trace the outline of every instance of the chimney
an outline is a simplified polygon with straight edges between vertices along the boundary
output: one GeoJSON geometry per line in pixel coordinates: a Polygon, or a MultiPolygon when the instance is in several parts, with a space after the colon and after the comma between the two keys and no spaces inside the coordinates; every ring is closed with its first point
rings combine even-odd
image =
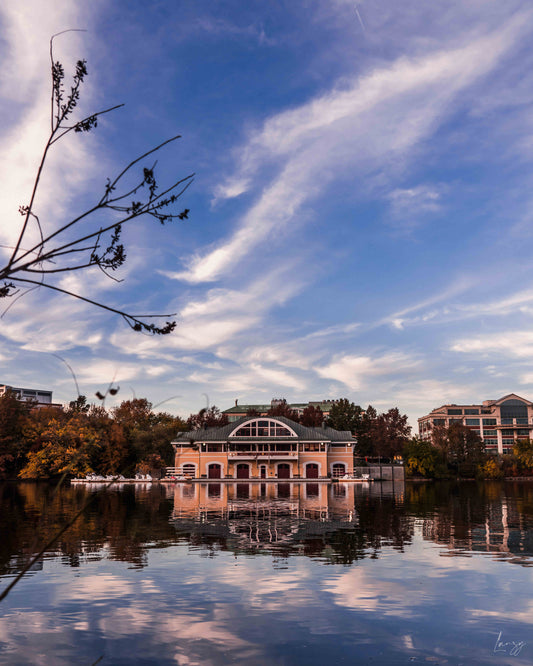
{"type": "Polygon", "coordinates": [[[238,405],[238,399],[235,399],[235,407],[239,406],[238,405]]]}

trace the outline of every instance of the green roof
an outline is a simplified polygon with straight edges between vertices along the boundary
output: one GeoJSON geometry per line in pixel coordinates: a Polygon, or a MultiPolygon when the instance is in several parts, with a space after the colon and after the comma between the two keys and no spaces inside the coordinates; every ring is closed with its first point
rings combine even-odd
{"type": "MultiPolygon", "coordinates": [[[[270,403],[266,404],[239,404],[223,411],[222,413],[229,414],[246,412],[253,409],[259,412],[267,412],[274,406],[270,403]]],[[[329,411],[334,403],[333,401],[308,401],[310,402],[294,403],[287,403],[287,406],[292,409],[304,409],[308,406],[320,407],[324,411],[329,411]]]]}

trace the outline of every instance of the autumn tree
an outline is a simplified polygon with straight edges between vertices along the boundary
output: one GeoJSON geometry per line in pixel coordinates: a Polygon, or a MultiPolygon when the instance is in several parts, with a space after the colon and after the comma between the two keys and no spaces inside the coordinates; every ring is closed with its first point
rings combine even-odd
{"type": "Polygon", "coordinates": [[[410,437],[411,428],[408,424],[408,417],[401,414],[397,408],[391,408],[387,412],[379,414],[374,421],[371,431],[374,448],[374,455],[391,459],[401,454],[410,437]]]}
{"type": "Polygon", "coordinates": [[[226,414],[221,413],[218,407],[214,406],[202,409],[196,414],[191,414],[188,418],[186,424],[188,430],[197,430],[225,426],[228,422],[228,418],[226,414]]]}
{"type": "Polygon", "coordinates": [[[410,476],[418,476],[426,478],[443,478],[447,476],[447,471],[443,455],[430,441],[417,438],[413,438],[407,442],[403,452],[403,457],[407,475],[410,476]]]}
{"type": "Polygon", "coordinates": [[[326,423],[332,428],[343,431],[349,431],[353,434],[357,434],[363,413],[362,408],[345,398],[335,401],[330,410],[329,415],[326,423]]]}
{"type": "Polygon", "coordinates": [[[375,454],[374,426],[378,415],[376,410],[370,404],[365,411],[361,415],[359,419],[355,423],[355,434],[357,438],[357,454],[362,457],[373,457],[375,454]]]}
{"type": "Polygon", "coordinates": [[[520,464],[523,468],[529,471],[533,470],[533,442],[528,439],[518,439],[513,448],[513,452],[520,464]]]}
{"type": "Polygon", "coordinates": [[[111,409],[111,413],[114,420],[125,428],[127,434],[134,431],[145,430],[149,430],[155,422],[155,418],[152,409],[152,405],[146,398],[133,398],[135,399],[122,401],[119,406],[111,409]]]}
{"type": "Polygon", "coordinates": [[[24,464],[28,448],[23,435],[24,426],[29,412],[29,403],[22,402],[12,391],[8,390],[0,397],[0,478],[14,477],[24,464]]]}
{"type": "Polygon", "coordinates": [[[137,454],[138,460],[146,462],[146,467],[157,468],[173,464],[174,456],[174,451],[171,445],[172,440],[176,438],[178,432],[186,429],[186,423],[180,418],[167,413],[159,413],[154,415],[149,429],[137,431],[135,439],[133,444],[137,454]]]}
{"type": "Polygon", "coordinates": [[[113,419],[103,406],[92,406],[86,413],[87,420],[93,430],[98,434],[99,447],[93,450],[90,459],[90,465],[96,474],[107,475],[117,475],[122,474],[127,476],[132,474],[136,462],[134,454],[126,436],[124,424],[113,419]]]}
{"type": "Polygon", "coordinates": [[[446,430],[441,434],[446,440],[440,445],[446,450],[447,460],[450,465],[462,476],[476,476],[477,468],[484,460],[485,455],[483,442],[480,437],[475,431],[459,422],[452,422],[446,430]]]}
{"type": "Polygon", "coordinates": [[[48,421],[43,423],[43,428],[36,427],[33,432],[39,441],[39,447],[35,450],[30,451],[27,456],[27,462],[19,474],[20,478],[29,479],[38,479],[53,478],[65,474],[74,476],[85,475],[93,471],[90,462],[91,456],[98,447],[99,441],[97,432],[92,428],[83,415],[75,414],[66,421],[57,414],[48,421]]]}
{"type": "Polygon", "coordinates": [[[324,416],[323,412],[320,407],[313,405],[309,405],[305,407],[300,418],[300,422],[303,426],[310,427],[319,427],[323,424],[324,420],[324,416]]]}
{"type": "Polygon", "coordinates": [[[79,395],[76,400],[71,401],[65,411],[69,413],[88,413],[91,407],[87,400],[86,396],[82,395],[79,395]]]}
{"type": "Polygon", "coordinates": [[[157,460],[157,465],[161,467],[171,464],[173,456],[173,450],[170,444],[179,430],[184,430],[186,426],[183,420],[166,413],[153,413],[152,405],[146,398],[123,401],[118,407],[111,410],[112,417],[115,423],[123,428],[125,438],[129,448],[129,463],[130,467],[141,463],[149,458],[154,465],[157,460]]]}
{"type": "Polygon", "coordinates": [[[60,286],[52,280],[72,272],[82,272],[88,275],[98,270],[118,282],[112,275],[126,262],[126,250],[122,240],[122,229],[150,217],[162,225],[187,218],[189,209],[176,210],[176,203],[192,181],[193,174],[173,180],[161,187],[156,174],[156,163],[152,156],[181,137],[174,136],[134,159],[106,182],[101,191],[92,197],[92,202],[86,210],[73,213],[70,219],[59,221],[61,216],[49,220],[36,207],[36,199],[41,179],[50,153],[59,142],[67,140],[74,133],[86,133],[95,129],[101,116],[117,109],[123,105],[116,105],[80,118],[76,118],[82,87],[88,73],[86,60],[79,60],[76,64],[69,90],[65,80],[64,66],[54,59],[53,46],[54,35],[50,41],[51,93],[50,132],[44,147],[29,199],[19,207],[21,221],[18,236],[5,265],[0,267],[0,298],[18,297],[35,289],[45,289],[75,298],[121,316],[133,330],[154,334],[168,334],[175,328],[175,321],[170,320],[159,325],[149,322],[152,317],[170,318],[174,315],[135,315],[107,305],[60,286]]]}

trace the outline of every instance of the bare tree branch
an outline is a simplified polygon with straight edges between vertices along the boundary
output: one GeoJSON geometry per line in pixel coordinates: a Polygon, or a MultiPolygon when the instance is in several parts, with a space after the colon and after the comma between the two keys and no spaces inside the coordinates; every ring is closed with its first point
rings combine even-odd
{"type": "Polygon", "coordinates": [[[124,187],[126,178],[144,160],[179,139],[180,135],[173,136],[129,162],[114,178],[108,179],[93,205],[61,224],[55,229],[34,210],[37,193],[50,149],[70,132],[88,132],[96,128],[99,117],[123,106],[115,105],[75,121],[70,118],[78,107],[80,94],[87,71],[86,60],[77,61],[69,92],[65,87],[65,73],[62,63],[54,60],[53,45],[54,38],[71,30],[54,34],[50,41],[51,82],[50,131],[37,170],[28,204],[20,206],[19,211],[23,217],[18,237],[6,265],[0,268],[0,299],[17,294],[17,284],[30,284],[67,295],[122,316],[133,330],[154,334],[167,334],[175,328],[175,322],[166,322],[163,326],[147,323],[143,319],[158,317],[170,317],[175,315],[156,315],[136,316],[43,281],[44,276],[86,270],[96,266],[109,278],[118,282],[123,281],[111,274],[126,262],[126,252],[121,240],[122,225],[132,223],[143,216],[151,216],[163,224],[176,219],[183,220],[188,219],[189,209],[173,210],[176,203],[193,181],[194,173],[175,180],[171,185],[160,189],[155,172],[157,160],[149,167],[143,167],[137,184],[124,187]],[[39,235],[39,241],[29,242],[30,219],[35,219],[39,235]],[[107,224],[95,226],[101,212],[113,217],[107,224]],[[32,278],[35,274],[41,276],[41,281],[32,278]]]}

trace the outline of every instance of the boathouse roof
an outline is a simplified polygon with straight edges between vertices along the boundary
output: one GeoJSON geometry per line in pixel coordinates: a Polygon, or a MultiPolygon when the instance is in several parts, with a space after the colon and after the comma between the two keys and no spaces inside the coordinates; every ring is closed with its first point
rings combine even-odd
{"type": "Polygon", "coordinates": [[[197,430],[179,433],[174,443],[193,442],[208,442],[247,441],[251,439],[255,441],[284,441],[288,439],[292,441],[321,442],[354,442],[354,437],[350,431],[340,431],[324,426],[313,428],[307,427],[281,416],[246,416],[220,427],[197,430]],[[293,435],[271,436],[259,435],[237,436],[232,434],[242,426],[247,424],[267,421],[272,421],[285,426],[295,434],[293,435]]]}

